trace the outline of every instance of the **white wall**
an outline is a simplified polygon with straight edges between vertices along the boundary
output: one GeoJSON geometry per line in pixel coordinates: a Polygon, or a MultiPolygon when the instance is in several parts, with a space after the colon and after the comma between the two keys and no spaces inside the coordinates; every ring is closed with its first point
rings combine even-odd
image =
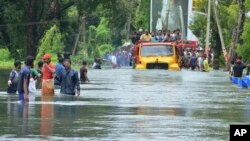
{"type": "MultiPolygon", "coordinates": [[[[192,10],[192,4],[193,0],[189,0],[189,4],[188,8],[189,6],[188,10],[189,8],[188,13],[188,27],[190,27],[189,26],[193,19],[194,15],[193,11],[192,10]]],[[[198,40],[198,38],[194,35],[190,29],[188,28],[187,35],[187,40],[198,40]]]]}

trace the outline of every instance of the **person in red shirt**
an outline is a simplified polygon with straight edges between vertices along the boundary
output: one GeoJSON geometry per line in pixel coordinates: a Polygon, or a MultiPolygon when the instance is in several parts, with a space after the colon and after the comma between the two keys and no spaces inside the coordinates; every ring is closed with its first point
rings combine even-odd
{"type": "Polygon", "coordinates": [[[43,57],[43,61],[44,63],[42,69],[42,95],[54,95],[54,79],[53,79],[55,76],[55,68],[54,64],[51,63],[51,55],[49,54],[45,54],[43,57]]]}

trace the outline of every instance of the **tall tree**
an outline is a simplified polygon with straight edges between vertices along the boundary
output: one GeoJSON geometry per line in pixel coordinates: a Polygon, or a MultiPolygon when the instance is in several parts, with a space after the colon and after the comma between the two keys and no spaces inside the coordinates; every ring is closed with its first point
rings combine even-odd
{"type": "Polygon", "coordinates": [[[31,24],[28,24],[27,29],[28,30],[27,33],[27,41],[28,39],[27,48],[27,55],[31,55],[34,56],[36,55],[37,45],[38,47],[36,40],[37,42],[36,36],[37,38],[36,25],[37,24],[32,24],[34,22],[36,22],[36,16],[37,10],[36,12],[37,6],[37,0],[29,0],[28,11],[27,13],[28,17],[28,23],[31,23],[31,24]]]}
{"type": "MultiPolygon", "coordinates": [[[[238,17],[239,10],[239,6],[237,5],[236,1],[224,0],[226,1],[218,1],[217,12],[218,10],[218,18],[220,19],[220,23],[222,28],[222,33],[225,41],[225,45],[227,50],[232,46],[233,39],[232,38],[232,34],[235,28],[231,28],[233,27],[237,27],[237,26],[239,22],[237,24],[237,20],[240,21],[238,17]]],[[[215,52],[215,60],[219,60],[219,56],[216,54],[220,55],[221,53],[221,48],[220,41],[218,41],[218,30],[215,22],[214,21],[215,17],[213,14],[215,13],[212,13],[211,33],[212,35],[210,41],[211,39],[211,45],[215,52]]],[[[204,26],[202,26],[202,23],[204,23],[204,17],[200,16],[195,16],[193,24],[191,25],[191,29],[192,29],[195,35],[201,39],[204,39],[204,35],[202,31],[203,31],[204,26]],[[202,34],[197,34],[197,33],[201,33],[202,34]]],[[[202,2],[204,4],[199,5],[199,10],[203,12],[206,12],[207,2],[207,0],[202,2]]],[[[218,64],[214,64],[214,66],[218,66],[218,64]]],[[[231,52],[230,51],[229,56],[230,58],[230,53],[233,53],[231,52]]],[[[217,62],[219,61],[215,61],[215,63],[217,62]]],[[[230,59],[231,58],[227,59],[230,60],[230,59]]]]}
{"type": "Polygon", "coordinates": [[[3,17],[1,21],[0,21],[2,25],[1,32],[6,33],[2,39],[9,48],[9,49],[13,55],[17,49],[22,50],[23,53],[19,53],[19,55],[24,54],[29,55],[36,56],[37,51],[39,43],[39,41],[42,37],[46,30],[52,25],[51,22],[53,20],[59,20],[63,13],[70,7],[76,3],[72,0],[44,0],[40,1],[34,0],[20,0],[18,1],[8,1],[0,3],[1,4],[5,5],[5,7],[0,9],[0,14],[1,13],[3,17]],[[21,48],[19,47],[19,43],[23,43],[21,48]],[[16,36],[12,36],[13,33],[16,36]]]}
{"type": "MultiPolygon", "coordinates": [[[[241,35],[240,41],[237,47],[237,51],[238,55],[242,56],[244,61],[245,62],[250,63],[250,56],[249,58],[250,50],[250,39],[249,41],[250,35],[250,21],[249,19],[245,19],[244,22],[244,26],[242,31],[243,31],[241,35]]],[[[245,1],[244,5],[246,13],[248,11],[250,11],[250,1],[248,0],[246,1],[245,1]]]]}
{"type": "Polygon", "coordinates": [[[150,0],[139,0],[139,6],[137,7],[135,20],[134,21],[134,27],[137,29],[141,28],[145,30],[149,30],[150,22],[150,0]]]}
{"type": "MultiPolygon", "coordinates": [[[[234,29],[233,35],[232,38],[232,42],[229,52],[229,58],[228,67],[229,65],[229,64],[232,60],[235,60],[236,56],[236,50],[237,44],[241,43],[240,42],[240,38],[243,32],[244,23],[245,19],[245,5],[244,7],[245,0],[237,0],[238,5],[239,7],[238,22],[234,29]]],[[[228,68],[229,70],[229,67],[228,68]]]]}

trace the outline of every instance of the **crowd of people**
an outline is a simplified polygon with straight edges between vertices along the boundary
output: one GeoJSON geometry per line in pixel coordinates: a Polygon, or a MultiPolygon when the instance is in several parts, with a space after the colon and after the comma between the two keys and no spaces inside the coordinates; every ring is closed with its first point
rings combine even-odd
{"type": "MultiPolygon", "coordinates": [[[[36,92],[36,84],[37,80],[41,81],[41,91],[42,95],[54,95],[55,88],[59,88],[61,94],[76,95],[80,96],[80,83],[88,83],[90,82],[87,75],[87,62],[83,60],[80,70],[80,79],[78,75],[78,71],[71,68],[71,59],[65,59],[59,55],[58,58],[58,62],[55,66],[51,61],[51,54],[44,54],[41,61],[37,62],[37,67],[35,70],[34,63],[34,58],[29,55],[26,59],[25,64],[22,68],[22,64],[18,59],[14,63],[14,69],[10,73],[7,92],[10,93],[14,93],[18,92],[20,100],[25,101],[34,96],[36,92]]],[[[198,70],[204,72],[208,72],[213,61],[213,54],[214,53],[210,52],[209,56],[205,55],[203,51],[188,49],[183,49],[181,56],[182,60],[181,67],[185,69],[198,70]]],[[[172,41],[181,40],[181,34],[179,29],[177,29],[172,32],[168,30],[169,31],[161,31],[149,33],[148,31],[143,32],[141,29],[139,32],[132,32],[131,37],[132,43],[135,44],[139,41],[148,42],[165,42],[172,41]]],[[[113,52],[109,53],[106,53],[103,59],[109,61],[113,68],[119,68],[123,66],[131,66],[132,50],[132,45],[121,49],[117,49],[113,52]]],[[[235,61],[232,62],[232,67],[230,71],[230,75],[237,77],[242,77],[243,70],[247,67],[247,75],[250,71],[250,65],[246,65],[242,62],[242,58],[238,57],[235,61]]],[[[92,68],[95,69],[101,69],[102,59],[100,58],[95,58],[92,68]]]]}
{"type": "Polygon", "coordinates": [[[38,66],[35,70],[34,63],[34,57],[28,56],[25,61],[25,64],[22,68],[22,64],[18,59],[14,63],[14,69],[10,72],[10,76],[8,81],[8,85],[7,92],[11,94],[18,92],[19,98],[22,101],[29,101],[35,97],[36,89],[36,84],[37,80],[41,80],[41,91],[42,95],[47,96],[54,95],[55,88],[59,88],[61,94],[72,95],[80,96],[80,83],[88,83],[90,82],[87,75],[87,64],[84,60],[80,69],[80,78],[79,80],[78,72],[71,67],[71,59],[65,59],[61,56],[58,56],[58,62],[55,66],[51,61],[51,54],[46,54],[42,57],[43,61],[38,62],[38,66]]]}
{"type": "Polygon", "coordinates": [[[130,66],[131,64],[131,59],[132,53],[131,48],[125,48],[123,49],[118,49],[111,53],[109,53],[105,54],[104,59],[111,63],[112,68],[117,68],[130,66]]]}
{"type": "MultiPolygon", "coordinates": [[[[165,31],[160,30],[156,32],[153,32],[149,33],[148,31],[144,31],[141,29],[137,32],[132,32],[132,34],[130,36],[131,42],[132,40],[133,45],[130,45],[121,49],[116,49],[115,51],[108,53],[105,54],[103,58],[103,59],[109,61],[112,67],[113,68],[117,68],[131,66],[132,64],[132,46],[136,44],[138,41],[147,42],[163,42],[172,41],[181,40],[181,34],[179,29],[177,29],[172,32],[169,30],[163,30],[165,31]]],[[[92,67],[94,69],[99,69],[95,67],[96,65],[97,64],[101,64],[101,63],[95,60],[95,62],[92,67]]]]}
{"type": "Polygon", "coordinates": [[[194,50],[190,50],[186,49],[183,51],[182,60],[182,68],[187,69],[196,70],[196,69],[203,72],[209,72],[210,68],[210,64],[212,64],[213,60],[213,55],[212,51],[209,55],[209,59],[207,56],[203,51],[194,50]]]}
{"type": "Polygon", "coordinates": [[[182,35],[180,31],[180,29],[177,29],[171,32],[170,30],[159,30],[156,32],[152,32],[150,33],[147,31],[144,32],[141,28],[138,32],[133,32],[130,36],[132,43],[135,44],[139,41],[148,42],[164,42],[177,41],[182,39],[182,35]]]}
{"type": "MultiPolygon", "coordinates": [[[[187,69],[196,70],[196,69],[200,71],[207,72],[210,70],[210,64],[212,64],[213,60],[213,54],[211,51],[208,58],[204,51],[203,51],[188,49],[183,49],[183,51],[181,53],[181,67],[187,69]]],[[[182,35],[179,28],[171,32],[170,30],[158,30],[157,32],[153,32],[149,33],[148,31],[143,32],[143,30],[141,29],[137,32],[133,32],[131,35],[131,40],[133,44],[135,44],[139,41],[146,42],[169,42],[178,41],[182,40],[182,35]]]]}

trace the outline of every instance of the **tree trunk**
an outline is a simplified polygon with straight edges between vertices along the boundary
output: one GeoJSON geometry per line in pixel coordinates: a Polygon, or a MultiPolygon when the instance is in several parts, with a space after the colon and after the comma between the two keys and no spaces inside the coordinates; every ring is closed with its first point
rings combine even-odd
{"type": "Polygon", "coordinates": [[[126,27],[127,32],[126,35],[126,41],[128,41],[130,36],[131,24],[131,14],[130,14],[127,20],[127,24],[125,25],[126,27]]]}
{"type": "MultiPolygon", "coordinates": [[[[35,39],[36,35],[36,25],[34,24],[30,24],[29,26],[28,24],[27,31],[28,29],[27,34],[27,55],[30,55],[35,57],[36,56],[37,48],[36,37],[35,39]]],[[[29,0],[28,11],[28,22],[31,23],[36,21],[36,8],[37,0],[29,0]]]]}
{"type": "Polygon", "coordinates": [[[85,27],[85,22],[86,24],[85,20],[85,16],[81,16],[79,24],[79,29],[78,33],[76,37],[75,43],[72,51],[72,55],[75,55],[76,50],[79,42],[80,36],[80,35],[85,27]]]}
{"type": "Polygon", "coordinates": [[[83,17],[82,25],[83,23],[82,28],[82,36],[83,48],[82,53],[83,51],[83,58],[87,58],[87,50],[86,35],[86,22],[87,14],[85,11],[83,14],[84,19],[83,17]]]}
{"type": "Polygon", "coordinates": [[[239,9],[240,9],[239,13],[239,17],[238,22],[236,35],[235,42],[234,46],[235,45],[238,43],[240,43],[240,37],[243,31],[244,24],[245,18],[245,5],[244,7],[245,0],[238,0],[239,9]]]}
{"type": "MultiPolygon", "coordinates": [[[[79,42],[79,37],[80,37],[80,31],[79,31],[79,33],[77,33],[76,39],[74,44],[74,47],[73,46],[72,55],[74,56],[75,55],[76,49],[78,45],[78,42],[79,42]]],[[[80,30],[80,29],[79,29],[80,30]]]]}
{"type": "Polygon", "coordinates": [[[219,33],[217,31],[216,34],[215,32],[213,36],[214,38],[214,42],[216,42],[212,45],[214,45],[214,52],[213,67],[214,70],[219,70],[219,58],[221,54],[221,50],[222,52],[221,47],[222,49],[221,41],[219,37],[219,33]]]}
{"type": "MultiPolygon", "coordinates": [[[[49,3],[49,7],[44,6],[48,3],[45,2],[45,0],[42,0],[42,3],[39,3],[38,0],[29,0],[28,11],[28,22],[45,21],[49,21],[55,18],[58,19],[61,17],[62,13],[70,7],[76,3],[74,1],[70,1],[66,4],[62,6],[59,0],[51,1],[46,1],[49,3]],[[38,4],[42,4],[40,5],[42,9],[40,13],[38,13],[38,4]]],[[[37,53],[38,49],[39,42],[42,37],[47,29],[48,27],[48,23],[45,22],[38,25],[36,24],[32,24],[28,25],[27,30],[27,55],[31,55],[35,57],[37,53]]]]}
{"type": "Polygon", "coordinates": [[[237,56],[236,51],[236,46],[239,42],[240,44],[240,38],[242,34],[244,25],[245,17],[245,5],[244,7],[245,0],[239,0],[237,1],[239,6],[240,11],[239,9],[239,14],[238,23],[235,30],[234,31],[232,38],[232,42],[229,52],[229,58],[227,64],[227,69],[229,70],[231,62],[230,64],[230,62],[235,60],[236,56],[237,56]]]}

